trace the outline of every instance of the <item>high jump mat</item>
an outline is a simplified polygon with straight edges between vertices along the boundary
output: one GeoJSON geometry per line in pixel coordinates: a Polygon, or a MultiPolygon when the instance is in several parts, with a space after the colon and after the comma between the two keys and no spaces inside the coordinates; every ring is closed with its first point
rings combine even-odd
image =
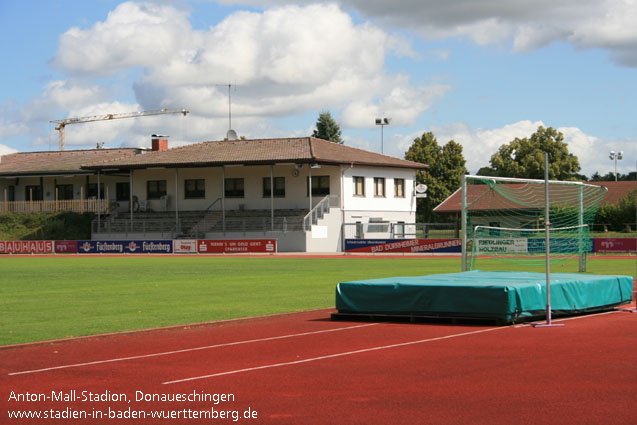
{"type": "MultiPolygon", "coordinates": [[[[491,271],[471,271],[467,272],[406,277],[398,277],[342,282],[336,286],[336,308],[338,312],[332,315],[333,320],[362,317],[377,319],[382,317],[441,318],[487,320],[502,324],[511,324],[545,317],[547,296],[546,287],[546,274],[529,272],[491,271]]],[[[596,275],[569,273],[551,273],[550,278],[551,315],[562,316],[608,310],[632,302],[632,276],[596,275]]]]}

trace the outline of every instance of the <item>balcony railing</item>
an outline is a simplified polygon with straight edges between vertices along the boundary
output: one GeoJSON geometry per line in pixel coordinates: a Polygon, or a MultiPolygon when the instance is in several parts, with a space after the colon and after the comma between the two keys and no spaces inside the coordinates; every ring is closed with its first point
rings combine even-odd
{"type": "Polygon", "coordinates": [[[45,212],[49,213],[58,212],[94,213],[109,214],[109,202],[104,199],[85,199],[83,200],[54,200],[32,201],[14,201],[0,202],[0,212],[7,213],[27,214],[32,213],[45,212]]]}

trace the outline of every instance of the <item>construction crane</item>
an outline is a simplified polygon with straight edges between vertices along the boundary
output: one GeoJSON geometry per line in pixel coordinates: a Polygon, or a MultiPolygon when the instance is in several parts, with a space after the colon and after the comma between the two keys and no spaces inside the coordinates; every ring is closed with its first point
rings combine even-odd
{"type": "Polygon", "coordinates": [[[183,109],[165,109],[136,112],[113,114],[109,114],[92,116],[75,118],[68,118],[61,120],[54,120],[49,122],[58,124],[54,129],[59,131],[59,150],[65,150],[65,129],[66,125],[90,122],[109,120],[140,117],[156,115],[182,113],[185,117],[190,111],[183,109]]]}

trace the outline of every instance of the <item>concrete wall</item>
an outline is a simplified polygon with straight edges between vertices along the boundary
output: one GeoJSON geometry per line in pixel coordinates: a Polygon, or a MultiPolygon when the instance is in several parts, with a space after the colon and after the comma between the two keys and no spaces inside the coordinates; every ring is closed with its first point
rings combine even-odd
{"type": "Polygon", "coordinates": [[[342,251],[342,216],[340,208],[330,208],[329,213],[325,214],[323,218],[319,220],[316,225],[313,225],[311,231],[306,232],[307,241],[306,248],[306,252],[337,252],[342,251]]]}

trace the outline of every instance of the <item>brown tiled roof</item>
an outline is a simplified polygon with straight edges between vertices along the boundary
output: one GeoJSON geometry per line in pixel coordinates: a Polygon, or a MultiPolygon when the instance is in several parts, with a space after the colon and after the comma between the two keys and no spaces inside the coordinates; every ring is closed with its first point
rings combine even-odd
{"type": "Polygon", "coordinates": [[[122,148],[120,149],[101,149],[35,152],[22,152],[5,155],[0,158],[0,175],[6,175],[10,176],[25,175],[80,174],[88,172],[81,168],[82,165],[100,160],[101,161],[111,161],[116,159],[134,155],[140,150],[136,148],[122,148]]]}
{"type": "MultiPolygon", "coordinates": [[[[525,204],[520,204],[504,197],[494,191],[490,191],[489,185],[467,185],[469,209],[475,211],[493,211],[512,208],[527,209],[533,209],[544,208],[544,190],[543,185],[538,185],[534,190],[535,194],[530,198],[536,201],[525,204]]],[[[601,205],[611,204],[615,204],[622,198],[623,198],[633,191],[637,190],[637,181],[624,181],[620,182],[584,182],[587,184],[606,187],[608,190],[604,197],[601,205]]],[[[461,189],[458,189],[434,209],[435,212],[444,214],[457,213],[461,211],[461,206],[462,198],[461,189]]],[[[505,186],[512,189],[521,188],[524,184],[506,184],[505,186]]],[[[559,195],[557,192],[552,195],[552,189],[548,195],[553,199],[559,199],[559,195]]]]}
{"type": "Polygon", "coordinates": [[[151,167],[201,167],[239,164],[252,165],[283,163],[349,164],[419,169],[427,168],[427,165],[350,147],[311,137],[298,138],[245,140],[225,141],[208,141],[160,151],[148,151],[142,155],[131,156],[115,160],[84,163],[83,169],[137,169],[151,167]]]}
{"type": "Polygon", "coordinates": [[[603,181],[601,182],[588,182],[588,184],[602,186],[606,187],[608,190],[603,202],[602,205],[609,204],[617,204],[619,200],[626,197],[632,192],[637,191],[637,181],[603,181]]]}

